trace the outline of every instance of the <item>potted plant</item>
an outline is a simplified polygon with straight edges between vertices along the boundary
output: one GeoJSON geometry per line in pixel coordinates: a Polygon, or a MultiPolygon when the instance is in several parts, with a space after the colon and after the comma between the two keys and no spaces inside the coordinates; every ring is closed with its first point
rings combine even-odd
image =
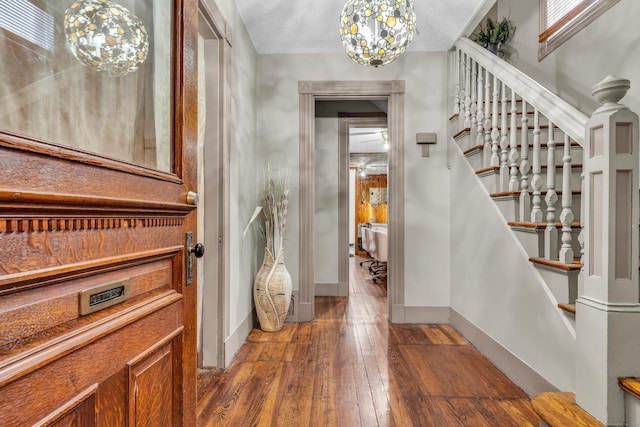
{"type": "Polygon", "coordinates": [[[471,39],[486,48],[491,52],[495,54],[501,51],[500,49],[501,45],[509,41],[515,32],[516,28],[511,20],[504,17],[501,21],[493,21],[491,18],[487,18],[485,24],[480,26],[478,30],[471,35],[471,39]]]}

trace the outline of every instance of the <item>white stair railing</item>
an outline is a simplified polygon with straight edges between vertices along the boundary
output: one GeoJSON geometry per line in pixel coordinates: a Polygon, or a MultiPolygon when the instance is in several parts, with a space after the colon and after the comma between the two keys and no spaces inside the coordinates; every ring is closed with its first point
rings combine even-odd
{"type": "Polygon", "coordinates": [[[520,197],[519,201],[520,205],[520,211],[519,218],[522,220],[529,217],[531,210],[531,198],[529,192],[529,174],[531,167],[529,160],[529,133],[528,124],[527,103],[523,99],[522,104],[521,135],[521,159],[520,170],[521,176],[520,193],[520,197]]]}
{"type": "MultiPolygon", "coordinates": [[[[571,227],[574,217],[572,209],[572,193],[563,191],[562,196],[562,211],[560,215],[560,219],[562,226],[562,235],[561,239],[562,243],[559,255],[559,261],[566,264],[574,263],[574,255],[572,247],[572,242],[571,227]]],[[[563,188],[571,188],[570,182],[571,178],[571,164],[572,160],[571,153],[571,146],[569,138],[566,134],[564,140],[563,171],[563,188]]]]}
{"type": "MultiPolygon", "coordinates": [[[[555,224],[556,218],[556,203],[558,199],[556,191],[556,175],[555,152],[556,143],[554,137],[554,126],[553,122],[549,121],[548,130],[547,155],[547,192],[545,199],[547,210],[547,225],[545,231],[545,249],[544,254],[546,259],[555,259],[558,255],[557,229],[555,224]]],[[[568,188],[565,190],[570,193],[572,189],[568,188]]]]}
{"type": "Polygon", "coordinates": [[[485,69],[486,78],[485,83],[485,103],[484,107],[485,113],[485,119],[483,124],[484,130],[484,139],[483,162],[483,167],[486,168],[491,165],[491,155],[492,151],[491,144],[491,126],[492,122],[491,107],[492,105],[490,101],[491,93],[491,83],[492,77],[488,70],[485,69]]]}
{"type": "Polygon", "coordinates": [[[508,191],[509,170],[508,161],[508,139],[509,129],[507,125],[507,104],[508,100],[507,95],[507,85],[502,81],[501,86],[502,99],[501,97],[501,115],[500,136],[500,140],[499,144],[500,148],[500,191],[504,192],[508,191]]]}
{"type": "Polygon", "coordinates": [[[583,146],[585,138],[585,127],[588,117],[536,82],[506,62],[466,38],[460,38],[455,45],[456,87],[454,113],[463,116],[462,123],[471,136],[469,146],[482,146],[482,167],[495,167],[499,175],[497,191],[512,193],[519,204],[516,212],[518,221],[543,224],[546,218],[544,252],[545,258],[573,264],[573,258],[571,225],[575,217],[572,196],[579,188],[573,189],[571,175],[575,158],[570,150],[572,140],[583,146]],[[556,180],[556,147],[563,144],[561,191],[562,197],[560,220],[562,225],[560,245],[556,223],[558,194],[556,180]],[[544,131],[547,142],[544,147],[540,140],[544,131]],[[555,141],[556,135],[564,135],[564,141],[555,141]],[[520,128],[516,117],[521,113],[520,128]],[[528,125],[533,114],[533,126],[528,125]],[[546,170],[542,165],[546,156],[546,170]],[[545,130],[541,123],[548,124],[545,130]],[[544,157],[542,149],[547,149],[544,157]]]}
{"type": "Polygon", "coordinates": [[[508,191],[515,192],[519,190],[518,171],[519,166],[518,162],[519,158],[517,140],[517,100],[515,91],[511,90],[511,107],[510,114],[511,112],[510,131],[510,150],[509,154],[510,174],[509,186],[508,191]]]}
{"type": "Polygon", "coordinates": [[[483,130],[484,122],[485,108],[484,103],[484,99],[483,95],[485,90],[484,85],[484,69],[478,64],[477,79],[477,116],[475,146],[484,145],[484,134],[483,130]]]}
{"type": "Polygon", "coordinates": [[[533,191],[532,196],[532,202],[533,204],[531,212],[530,221],[534,223],[538,223],[542,222],[541,193],[542,184],[541,171],[541,163],[540,158],[541,154],[540,137],[540,132],[539,111],[535,108],[534,113],[533,147],[533,170],[532,187],[533,191]]]}
{"type": "Polygon", "coordinates": [[[499,147],[499,140],[500,132],[498,126],[498,102],[500,93],[500,89],[498,77],[494,75],[493,82],[493,90],[492,113],[491,147],[491,155],[490,166],[497,166],[500,164],[499,147]]]}

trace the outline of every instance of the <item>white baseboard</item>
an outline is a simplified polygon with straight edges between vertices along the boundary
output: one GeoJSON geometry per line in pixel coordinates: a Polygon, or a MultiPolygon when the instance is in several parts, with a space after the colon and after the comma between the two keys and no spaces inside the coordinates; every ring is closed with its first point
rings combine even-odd
{"type": "Polygon", "coordinates": [[[348,283],[315,283],[315,296],[343,297],[348,296],[348,283]]]}
{"type": "Polygon", "coordinates": [[[449,324],[450,314],[450,307],[438,306],[431,307],[417,306],[407,306],[396,304],[391,307],[391,315],[389,319],[392,323],[407,324],[449,324]]]}
{"type": "Polygon", "coordinates": [[[224,342],[224,360],[223,367],[226,368],[232,361],[236,353],[245,342],[252,329],[257,325],[257,316],[254,308],[244,320],[231,334],[224,342]]]}
{"type": "Polygon", "coordinates": [[[549,391],[557,391],[559,390],[555,387],[524,362],[479,328],[454,310],[451,308],[450,321],[451,326],[459,332],[481,352],[486,357],[529,396],[532,397],[539,393],[549,391]]]}

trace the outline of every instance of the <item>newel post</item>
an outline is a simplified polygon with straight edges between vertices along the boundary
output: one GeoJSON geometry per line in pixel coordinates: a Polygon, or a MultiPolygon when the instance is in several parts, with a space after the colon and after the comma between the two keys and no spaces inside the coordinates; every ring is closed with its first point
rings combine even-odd
{"type": "Polygon", "coordinates": [[[624,421],[624,396],[617,383],[618,377],[640,375],[640,301],[638,277],[639,205],[639,191],[638,116],[619,102],[625,95],[630,86],[628,80],[609,76],[593,87],[593,95],[601,105],[587,122],[584,152],[584,207],[583,218],[585,229],[584,268],[584,283],[576,303],[576,402],[606,425],[622,425],[624,421]]]}

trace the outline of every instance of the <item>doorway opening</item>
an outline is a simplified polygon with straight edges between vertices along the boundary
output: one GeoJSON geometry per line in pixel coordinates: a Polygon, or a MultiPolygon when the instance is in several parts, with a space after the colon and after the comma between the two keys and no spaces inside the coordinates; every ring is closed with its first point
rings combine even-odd
{"type": "Polygon", "coordinates": [[[390,147],[385,118],[379,121],[370,119],[363,123],[352,117],[349,123],[349,166],[353,180],[350,184],[353,188],[353,192],[349,192],[350,223],[348,228],[350,257],[358,257],[356,264],[362,267],[366,267],[364,277],[374,283],[386,283],[387,276],[388,246],[388,151],[390,147]]]}
{"type": "MultiPolygon", "coordinates": [[[[385,213],[378,218],[378,222],[387,224],[386,196],[387,153],[384,149],[383,133],[387,128],[387,104],[386,100],[334,101],[318,100],[316,104],[315,114],[314,189],[314,253],[315,277],[314,286],[316,296],[349,296],[349,241],[354,240],[353,251],[357,249],[355,242],[360,227],[350,226],[349,212],[358,217],[360,226],[374,222],[369,220],[376,210],[385,213]],[[357,191],[349,189],[349,167],[357,165],[362,176],[356,176],[354,184],[366,191],[366,206],[349,202],[357,191]],[[374,185],[374,180],[379,181],[384,174],[384,204],[373,200],[373,205],[369,204],[370,192],[380,197],[380,185],[374,185]]],[[[369,252],[359,249],[359,255],[369,256],[369,252]]],[[[382,262],[376,267],[382,268],[382,262]]]]}
{"type": "MultiPolygon", "coordinates": [[[[386,101],[388,106],[387,121],[388,136],[391,141],[400,141],[390,147],[389,158],[388,199],[389,203],[388,218],[389,237],[388,246],[388,291],[389,321],[402,321],[404,302],[404,113],[404,81],[307,81],[299,83],[300,105],[300,158],[299,181],[300,190],[299,231],[299,270],[298,321],[309,321],[314,319],[316,271],[315,249],[315,191],[318,187],[315,174],[316,166],[316,101],[386,101]]],[[[347,154],[340,156],[339,188],[347,189],[343,193],[348,193],[348,145],[339,147],[347,154]]],[[[348,198],[343,198],[345,209],[339,209],[338,230],[346,230],[348,226],[348,198]]],[[[345,231],[338,246],[338,252],[344,251],[344,255],[339,255],[339,259],[348,259],[348,248],[349,236],[345,231]]],[[[348,283],[348,263],[344,263],[345,269],[338,272],[341,281],[345,276],[348,283]]],[[[339,120],[340,134],[348,131],[347,120],[339,120]]]]}

